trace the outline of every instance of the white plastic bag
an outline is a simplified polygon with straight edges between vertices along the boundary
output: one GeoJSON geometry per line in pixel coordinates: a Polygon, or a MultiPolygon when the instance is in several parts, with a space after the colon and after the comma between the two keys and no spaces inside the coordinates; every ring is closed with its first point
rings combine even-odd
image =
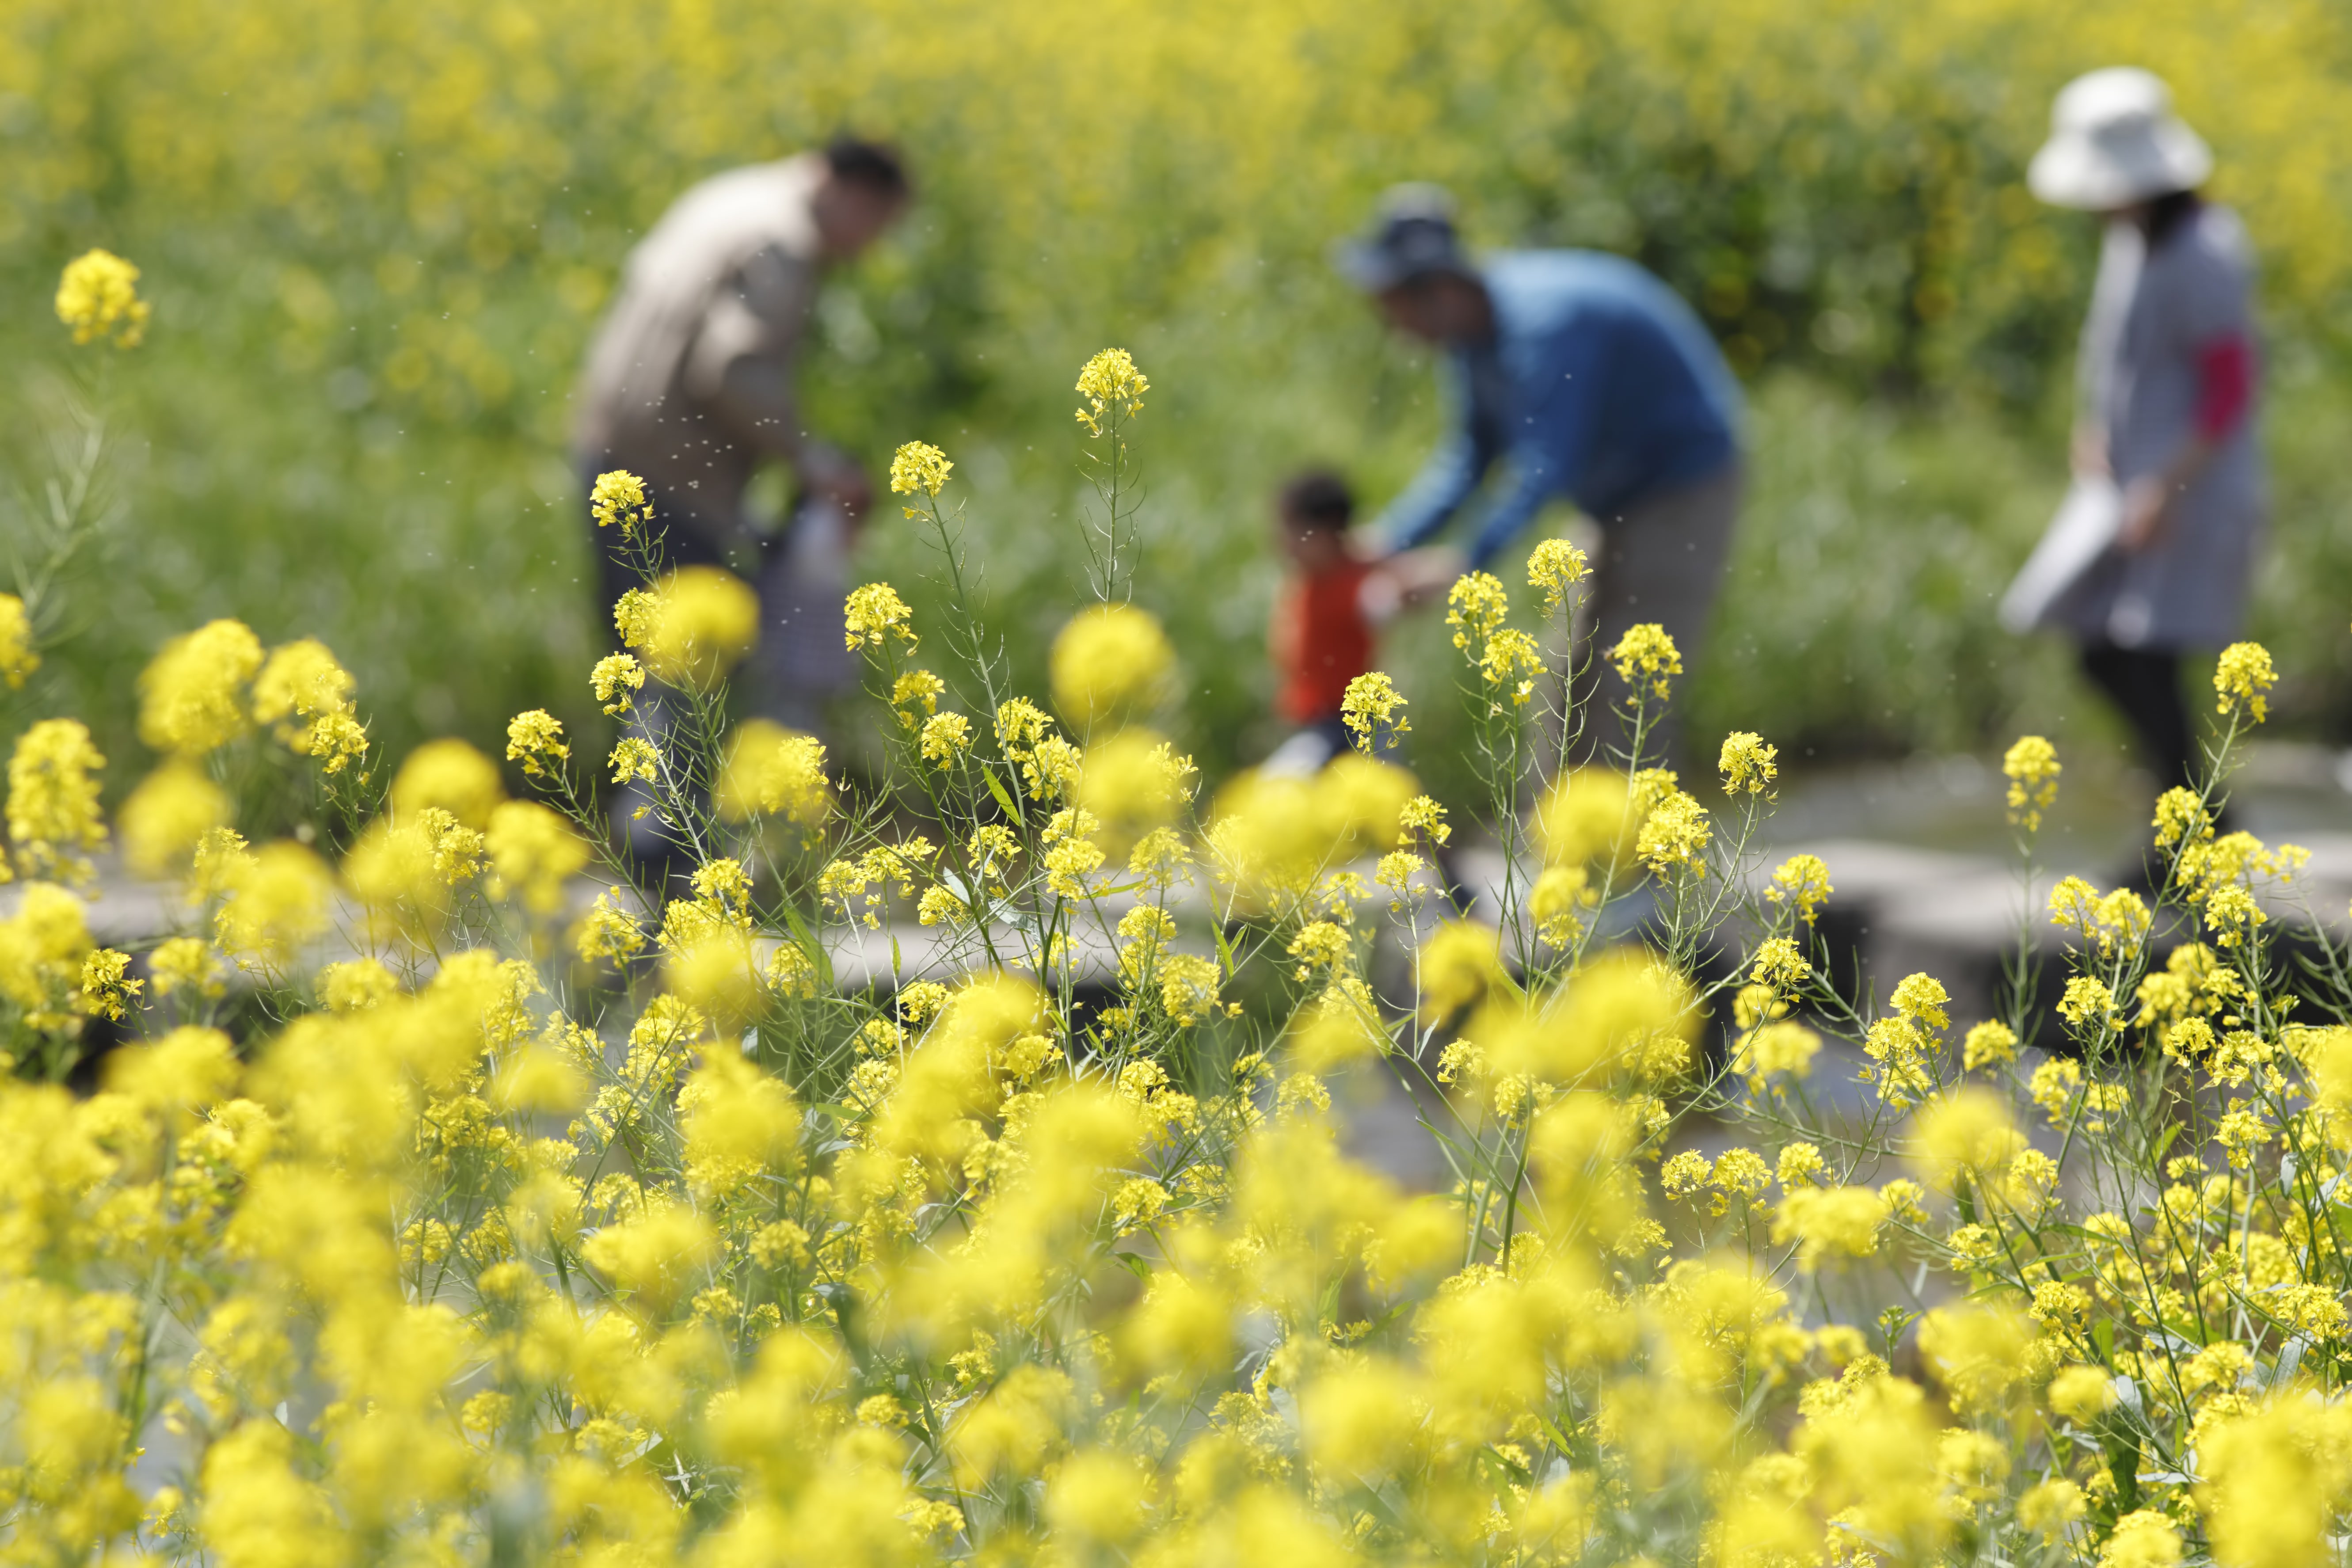
{"type": "Polygon", "coordinates": [[[2117,538],[2122,518],[2122,498],[2118,487],[2105,476],[2078,476],[2037,547],[2007,590],[1999,607],[2000,621],[2008,631],[2021,634],[2053,624],[2061,603],[2109,552],[2117,538]]]}

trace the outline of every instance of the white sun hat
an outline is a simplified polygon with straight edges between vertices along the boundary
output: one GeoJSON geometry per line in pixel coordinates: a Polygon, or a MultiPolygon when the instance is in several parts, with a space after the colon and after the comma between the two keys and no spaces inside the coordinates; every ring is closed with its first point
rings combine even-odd
{"type": "Polygon", "coordinates": [[[2173,112],[2169,88],[2152,73],[2135,68],[2116,67],[2094,71],[2069,83],[2056,95],[2051,136],[2030,163],[2026,181],[2034,196],[2053,205],[2095,211],[2109,210],[2201,184],[2212,171],[2212,154],[2204,141],[2173,112]]]}

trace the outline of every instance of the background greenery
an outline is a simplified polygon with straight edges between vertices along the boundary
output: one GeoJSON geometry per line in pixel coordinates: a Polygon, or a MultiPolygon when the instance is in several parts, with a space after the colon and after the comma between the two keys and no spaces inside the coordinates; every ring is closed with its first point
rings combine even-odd
{"type": "MultiPolygon", "coordinates": [[[[1739,723],[1815,757],[1987,745],[2022,725],[2112,738],[2053,650],[2004,637],[1990,609],[2055,500],[2068,356],[2094,244],[2086,221],[2039,209],[2020,184],[2055,86],[2090,66],[2131,59],[2165,72],[2222,158],[2217,192],[2242,207],[2264,256],[2278,518],[2254,625],[2289,673],[2288,718],[2334,736],[2352,689],[2352,541],[2339,524],[2352,35],[2327,4],[2034,5],[2021,0],[1650,5],[1633,0],[1229,0],[976,5],[233,0],[0,0],[0,351],[16,368],[5,425],[16,471],[36,480],[59,333],[47,309],[58,266],[93,243],[138,260],[158,326],[116,382],[128,451],[108,541],[39,700],[89,715],[121,766],[137,766],[129,679],[164,636],[233,613],[272,639],[319,634],[353,668],[378,733],[396,750],[436,731],[489,741],[525,705],[593,721],[582,673],[601,639],[564,438],[575,368],[627,247],[692,179],[854,126],[901,139],[925,185],[916,220],[825,296],[811,384],[821,423],[871,460],[919,436],[955,456],[1015,663],[1031,675],[1076,591],[1081,484],[1066,388],[1080,360],[1107,342],[1131,347],[1158,388],[1138,432],[1153,531],[1139,597],[1167,618],[1193,679],[1177,726],[1213,773],[1265,745],[1265,492],[1303,458],[1340,461],[1377,500],[1412,470],[1434,425],[1426,366],[1381,337],[1326,265],[1326,247],[1396,178],[1448,181],[1479,242],[1601,245],[1639,256],[1696,301],[1752,385],[1756,479],[1717,645],[1695,694],[1698,733],[1739,723]]],[[[1391,661],[1423,689],[1451,679],[1426,624],[1400,634],[1391,661]]],[[[914,547],[886,522],[861,564],[912,585],[914,547]]]]}

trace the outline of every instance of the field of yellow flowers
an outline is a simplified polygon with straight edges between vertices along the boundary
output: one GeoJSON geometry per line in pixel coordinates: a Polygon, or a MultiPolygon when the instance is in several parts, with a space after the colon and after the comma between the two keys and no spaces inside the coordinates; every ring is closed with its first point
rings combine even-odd
{"type": "MultiPolygon", "coordinates": [[[[2352,957],[2313,921],[2284,950],[2301,851],[2213,826],[2232,767],[2281,679],[2258,644],[2218,660],[2210,784],[2158,804],[2147,894],[2060,880],[2044,912],[2067,936],[2063,973],[2018,971],[2000,1017],[1959,1018],[1934,975],[1842,995],[1813,922],[1836,871],[1811,855],[1759,863],[1780,751],[1754,731],[1724,738],[1713,812],[1648,754],[1685,671],[1655,626],[1603,650],[1633,693],[1619,711],[1577,711],[1540,651],[1584,592],[1585,559],[1561,540],[1452,586],[1444,613],[1470,760],[1511,869],[1467,912],[1448,890],[1453,816],[1402,768],[1429,714],[1381,673],[1348,690],[1355,751],[1311,780],[1244,774],[1204,802],[1192,759],[1158,732],[1175,645],[1136,599],[1139,462],[1166,394],[1125,350],[1102,351],[1077,375],[1079,437],[1101,482],[1067,539],[1092,563],[1036,689],[1017,680],[971,596],[970,479],[953,444],[900,443],[888,469],[902,521],[937,547],[930,616],[880,579],[850,593],[841,620],[886,744],[878,773],[852,781],[814,738],[725,717],[725,685],[754,624],[735,578],[664,566],[662,521],[625,471],[595,479],[594,521],[642,579],[609,610],[621,647],[569,673],[624,733],[591,749],[543,706],[510,716],[502,760],[445,738],[393,760],[331,647],[215,619],[164,644],[135,686],[146,775],[108,822],[89,728],[44,713],[13,744],[5,801],[14,911],[1,921],[0,1541],[28,1563],[163,1558],[241,1568],[373,1563],[1683,1563],[1760,1568],[1937,1563],[2318,1568],[2340,1561],[2352,1467],[2343,1155],[2352,1140],[2352,957]],[[1412,1083],[1450,1179],[1416,1194],[1341,1152],[1349,1086],[1380,1072],[1412,1083]],[[120,949],[89,934],[90,857],[118,841],[129,862],[175,889],[170,930],[120,949]],[[250,843],[225,781],[262,755],[285,770],[301,831],[250,843]],[[602,801],[625,784],[676,853],[667,870],[613,854],[602,801]],[[2063,1037],[2035,1039],[2042,984],[2063,1037]]],[[[55,299],[83,354],[120,373],[157,321],[130,265],[101,250],[75,260],[55,299]]],[[[2047,739],[2009,748],[2009,815],[2028,861],[2064,768],[2047,739]]],[[[0,679],[26,682],[48,654],[40,604],[0,595],[0,679]]]]}
{"type": "MultiPolygon", "coordinates": [[[[133,742],[127,684],[162,637],[222,613],[286,639],[330,627],[394,741],[457,731],[487,745],[508,712],[550,690],[573,727],[603,723],[567,678],[599,645],[575,476],[562,459],[568,390],[627,247],[693,178],[852,126],[902,139],[923,183],[917,222],[825,298],[816,416],[876,463],[909,426],[955,433],[968,470],[990,478],[990,584],[1010,602],[1053,602],[1072,582],[1060,531],[1076,513],[1051,386],[1108,335],[1160,366],[1169,387],[1142,597],[1192,660],[1183,732],[1219,777],[1265,708],[1263,505],[1270,484],[1305,458],[1341,460],[1378,496],[1409,471],[1433,419],[1423,369],[1383,343],[1324,255],[1393,179],[1452,183],[1477,242],[1596,244],[1637,254],[1696,301],[1759,390],[1756,490],[1718,661],[1691,697],[1713,726],[1761,723],[1819,749],[1985,746],[2068,688],[2054,659],[2024,658],[1990,623],[1990,596],[2023,554],[2060,485],[2065,360],[2088,278],[2089,231],[2028,201],[2019,177],[2057,84],[2091,65],[2127,58],[2163,72],[2221,155],[2219,194],[2242,206],[2263,252],[2282,431],[2281,553],[2256,626],[2293,671],[2282,705],[2310,715],[2352,687],[2352,662],[2324,638],[2352,572],[2332,527],[2345,269],[2347,23],[2326,0],[2042,5],[2002,0],[1661,6],[1614,0],[1156,5],[1117,0],[979,5],[225,0],[7,0],[0,8],[0,284],[28,300],[91,243],[140,258],[168,316],[128,397],[142,440],[116,479],[106,614],[51,658],[47,676],[116,755],[133,742]]],[[[37,445],[49,388],[11,386],[10,455],[37,445]]],[[[0,321],[11,363],[47,363],[47,324],[26,310],[0,321]]],[[[1042,679],[1053,618],[1005,627],[1024,678],[1042,679]]],[[[877,530],[875,568],[910,579],[921,548],[908,530],[877,530]]],[[[1446,689],[1442,637],[1399,676],[1425,697],[1446,689]]]]}

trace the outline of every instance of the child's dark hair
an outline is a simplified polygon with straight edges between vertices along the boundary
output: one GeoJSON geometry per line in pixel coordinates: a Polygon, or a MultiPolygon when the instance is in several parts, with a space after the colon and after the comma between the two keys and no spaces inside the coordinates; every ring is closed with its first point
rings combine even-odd
{"type": "Polygon", "coordinates": [[[1284,483],[1276,495],[1281,515],[1294,524],[1343,531],[1352,524],[1355,510],[1354,495],[1345,480],[1330,469],[1318,468],[1300,472],[1284,483]]]}

